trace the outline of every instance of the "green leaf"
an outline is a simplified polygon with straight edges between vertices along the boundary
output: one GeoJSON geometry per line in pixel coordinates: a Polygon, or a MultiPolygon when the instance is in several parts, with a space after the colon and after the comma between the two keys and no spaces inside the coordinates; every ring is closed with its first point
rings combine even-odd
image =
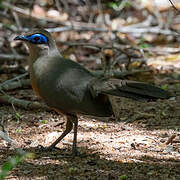
{"type": "Polygon", "coordinates": [[[139,41],[138,44],[139,48],[144,49],[144,48],[148,48],[149,46],[149,44],[145,43],[145,40],[143,36],[139,41]]]}
{"type": "Polygon", "coordinates": [[[42,120],[41,123],[45,124],[46,122],[46,120],[42,120]]]}
{"type": "Polygon", "coordinates": [[[168,89],[168,85],[166,84],[165,84],[161,86],[162,89],[167,90],[168,89]]]}
{"type": "Polygon", "coordinates": [[[145,43],[143,43],[139,45],[139,48],[144,49],[149,47],[149,44],[145,43]]]}
{"type": "Polygon", "coordinates": [[[126,180],[127,178],[127,176],[125,175],[123,175],[119,177],[118,180],[126,180]]]}
{"type": "Polygon", "coordinates": [[[117,3],[113,2],[111,2],[107,5],[110,7],[114,9],[117,9],[118,7],[117,3]]]}
{"type": "Polygon", "coordinates": [[[165,116],[166,116],[166,114],[163,110],[162,115],[165,116]]]}
{"type": "Polygon", "coordinates": [[[21,116],[19,112],[15,112],[17,113],[15,114],[17,119],[19,120],[21,117],[21,116]]]}
{"type": "Polygon", "coordinates": [[[131,6],[131,2],[129,1],[125,2],[125,5],[123,5],[127,8],[129,8],[131,6]]]}
{"type": "Polygon", "coordinates": [[[19,127],[17,130],[16,128],[16,133],[20,133],[21,131],[21,129],[19,127]]]}

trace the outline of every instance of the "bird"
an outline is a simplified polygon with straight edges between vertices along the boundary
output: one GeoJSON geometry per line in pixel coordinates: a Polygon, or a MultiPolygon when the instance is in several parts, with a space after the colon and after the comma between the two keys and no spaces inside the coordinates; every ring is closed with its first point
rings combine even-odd
{"type": "Polygon", "coordinates": [[[29,52],[29,57],[28,61],[29,67],[30,79],[33,89],[47,104],[47,105],[60,114],[66,116],[67,120],[65,129],[63,132],[50,146],[46,147],[46,150],[53,150],[60,141],[74,128],[72,151],[73,156],[78,154],[77,145],[78,119],[78,115],[89,115],[97,117],[111,117],[113,114],[112,106],[109,99],[109,95],[113,96],[124,97],[140,101],[146,101],[160,99],[167,99],[172,96],[169,92],[150,84],[142,82],[128,80],[124,80],[107,77],[97,77],[90,71],[78,63],[63,57],[57,47],[55,40],[47,30],[43,29],[33,29],[32,31],[24,33],[15,37],[14,40],[19,40],[24,42],[28,46],[29,52]]]}

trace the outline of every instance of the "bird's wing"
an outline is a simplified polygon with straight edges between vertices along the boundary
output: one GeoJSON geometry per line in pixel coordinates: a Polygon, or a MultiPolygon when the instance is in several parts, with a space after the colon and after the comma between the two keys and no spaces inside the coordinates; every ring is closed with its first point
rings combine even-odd
{"type": "Polygon", "coordinates": [[[170,97],[171,97],[170,93],[162,89],[152,85],[146,83],[134,81],[127,80],[111,79],[107,79],[103,78],[105,79],[95,79],[91,82],[89,86],[91,93],[93,96],[97,96],[99,94],[107,94],[116,96],[125,97],[137,100],[141,100],[158,99],[158,98],[162,99],[166,99],[170,97]]]}

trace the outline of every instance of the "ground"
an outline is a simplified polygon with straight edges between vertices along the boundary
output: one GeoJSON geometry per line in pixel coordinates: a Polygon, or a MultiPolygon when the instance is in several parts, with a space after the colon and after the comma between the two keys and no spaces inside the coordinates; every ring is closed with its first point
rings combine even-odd
{"type": "MultiPolygon", "coordinates": [[[[1,106],[0,111],[7,120],[7,131],[10,137],[17,142],[19,147],[23,148],[27,152],[34,152],[34,159],[27,159],[21,163],[9,173],[7,179],[83,179],[116,180],[125,179],[142,180],[150,179],[175,180],[180,179],[180,125],[180,113],[179,108],[180,102],[178,98],[172,98],[168,100],[159,100],[156,102],[138,102],[124,98],[117,99],[119,110],[117,115],[120,118],[98,119],[91,117],[79,116],[78,143],[78,149],[81,155],[77,157],[70,156],[73,136],[73,131],[57,146],[61,149],[50,152],[41,152],[39,145],[48,146],[61,134],[65,126],[65,118],[53,112],[25,110],[8,106],[1,106]],[[168,139],[175,135],[176,136],[168,145],[168,139]]],[[[0,140],[0,164],[2,164],[17,152],[3,140],[0,140]]],[[[34,97],[34,93],[28,89],[28,94],[34,97]]]]}

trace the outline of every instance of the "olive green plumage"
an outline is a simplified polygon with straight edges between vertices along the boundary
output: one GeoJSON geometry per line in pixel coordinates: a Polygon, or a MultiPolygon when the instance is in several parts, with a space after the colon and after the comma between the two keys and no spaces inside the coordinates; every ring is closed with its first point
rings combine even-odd
{"type": "Polygon", "coordinates": [[[27,44],[30,53],[29,62],[29,66],[30,76],[33,88],[50,107],[67,116],[67,120],[66,129],[63,133],[49,148],[54,148],[59,141],[71,131],[74,123],[73,153],[77,153],[76,147],[77,135],[77,129],[78,123],[77,114],[82,114],[105,117],[110,117],[113,113],[112,108],[107,95],[111,95],[125,97],[137,100],[154,100],[159,98],[164,99],[169,98],[170,94],[166,91],[154,86],[145,83],[133,81],[114,79],[100,78],[96,77],[82,66],[77,63],[62,57],[56,46],[56,44],[49,32],[41,29],[38,29],[31,32],[16,37],[15,40],[22,40],[27,44]]]}

